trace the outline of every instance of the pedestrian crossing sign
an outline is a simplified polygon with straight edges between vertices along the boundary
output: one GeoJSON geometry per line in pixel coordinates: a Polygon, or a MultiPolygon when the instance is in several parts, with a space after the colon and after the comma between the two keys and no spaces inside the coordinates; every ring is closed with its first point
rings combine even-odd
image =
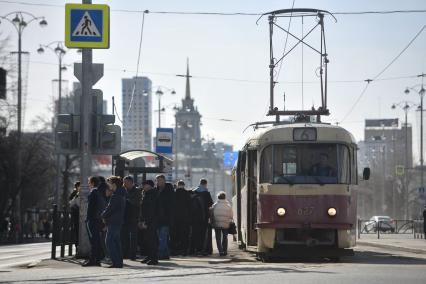
{"type": "Polygon", "coordinates": [[[109,6],[101,4],[65,4],[65,45],[69,48],[91,48],[108,49],[110,40],[109,35],[109,6]]]}

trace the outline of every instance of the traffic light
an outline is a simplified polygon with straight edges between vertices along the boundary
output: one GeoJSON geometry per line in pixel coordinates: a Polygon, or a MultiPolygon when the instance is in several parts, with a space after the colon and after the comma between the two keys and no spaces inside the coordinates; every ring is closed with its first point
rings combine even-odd
{"type": "Polygon", "coordinates": [[[1,68],[0,69],[0,99],[6,99],[6,81],[7,71],[5,69],[1,68]]]}
{"type": "Polygon", "coordinates": [[[117,176],[124,177],[124,175],[126,164],[125,160],[119,156],[114,156],[113,159],[115,162],[115,166],[114,175],[117,176]]]}
{"type": "Polygon", "coordinates": [[[55,133],[55,147],[56,153],[61,154],[77,154],[79,150],[80,121],[80,116],[71,114],[59,114],[57,117],[57,123],[55,133]]]}
{"type": "Polygon", "coordinates": [[[113,115],[101,114],[103,115],[96,115],[96,119],[94,119],[93,132],[94,137],[92,136],[93,149],[93,154],[114,155],[119,154],[121,150],[121,128],[117,125],[112,125],[115,121],[115,116],[113,115]]]}

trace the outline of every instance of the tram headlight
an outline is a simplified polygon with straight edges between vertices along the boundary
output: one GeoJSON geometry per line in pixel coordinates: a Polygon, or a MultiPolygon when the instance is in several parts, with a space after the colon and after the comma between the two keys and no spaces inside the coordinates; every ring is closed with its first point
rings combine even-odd
{"type": "Polygon", "coordinates": [[[286,210],[283,208],[281,207],[277,209],[277,215],[280,216],[284,216],[286,214],[286,210]]]}
{"type": "Polygon", "coordinates": [[[327,212],[329,216],[333,217],[337,214],[337,210],[335,208],[331,207],[332,208],[329,208],[327,212]]]}

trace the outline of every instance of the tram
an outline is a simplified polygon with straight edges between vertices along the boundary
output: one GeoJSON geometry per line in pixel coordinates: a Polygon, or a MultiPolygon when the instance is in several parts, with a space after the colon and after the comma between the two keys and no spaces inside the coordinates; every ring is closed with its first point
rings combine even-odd
{"type": "MultiPolygon", "coordinates": [[[[357,167],[357,144],[352,134],[340,127],[322,123],[293,123],[270,127],[249,138],[243,149],[239,153],[238,160],[233,172],[234,195],[233,200],[234,216],[237,216],[238,240],[244,248],[255,247],[261,259],[271,256],[312,256],[337,258],[346,255],[352,255],[353,251],[349,249],[355,245],[356,237],[356,219],[358,174],[357,167]]],[[[364,178],[368,179],[367,169],[364,178]]]]}
{"type": "MultiPolygon", "coordinates": [[[[323,10],[301,8],[279,10],[267,13],[269,23],[270,47],[270,103],[268,115],[275,117],[275,120],[254,123],[255,129],[271,125],[254,133],[247,141],[239,153],[237,163],[233,170],[233,208],[236,218],[238,241],[241,248],[255,250],[262,260],[276,256],[283,257],[323,257],[337,260],[341,256],[352,255],[356,240],[357,196],[358,173],[357,164],[357,146],[353,135],[342,127],[321,122],[321,118],[330,114],[327,105],[327,74],[328,54],[326,49],[323,17],[333,14],[323,10]],[[298,40],[294,47],[289,47],[290,52],[298,45],[306,45],[320,56],[320,67],[315,66],[319,80],[321,99],[321,106],[308,109],[290,110],[284,106],[281,110],[274,104],[274,89],[276,85],[276,68],[289,53],[285,53],[281,58],[275,58],[273,34],[274,27],[278,27],[280,31],[285,31],[298,40]],[[279,24],[279,19],[290,17],[299,17],[316,20],[312,30],[299,38],[279,24]],[[320,32],[320,48],[316,48],[305,39],[317,27],[320,32]],[[284,116],[289,119],[280,119],[284,116]]],[[[369,179],[370,169],[366,168],[363,172],[363,179],[369,179]]]]}

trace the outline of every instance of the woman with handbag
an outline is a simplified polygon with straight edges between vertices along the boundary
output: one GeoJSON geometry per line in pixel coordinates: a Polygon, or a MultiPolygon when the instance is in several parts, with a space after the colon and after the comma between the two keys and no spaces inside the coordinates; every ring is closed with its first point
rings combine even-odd
{"type": "Polygon", "coordinates": [[[217,246],[220,256],[227,256],[228,238],[228,230],[231,222],[233,222],[233,214],[232,209],[229,203],[226,199],[226,195],[223,191],[218,193],[217,198],[219,199],[213,205],[211,211],[213,228],[215,229],[216,242],[217,246]]]}

